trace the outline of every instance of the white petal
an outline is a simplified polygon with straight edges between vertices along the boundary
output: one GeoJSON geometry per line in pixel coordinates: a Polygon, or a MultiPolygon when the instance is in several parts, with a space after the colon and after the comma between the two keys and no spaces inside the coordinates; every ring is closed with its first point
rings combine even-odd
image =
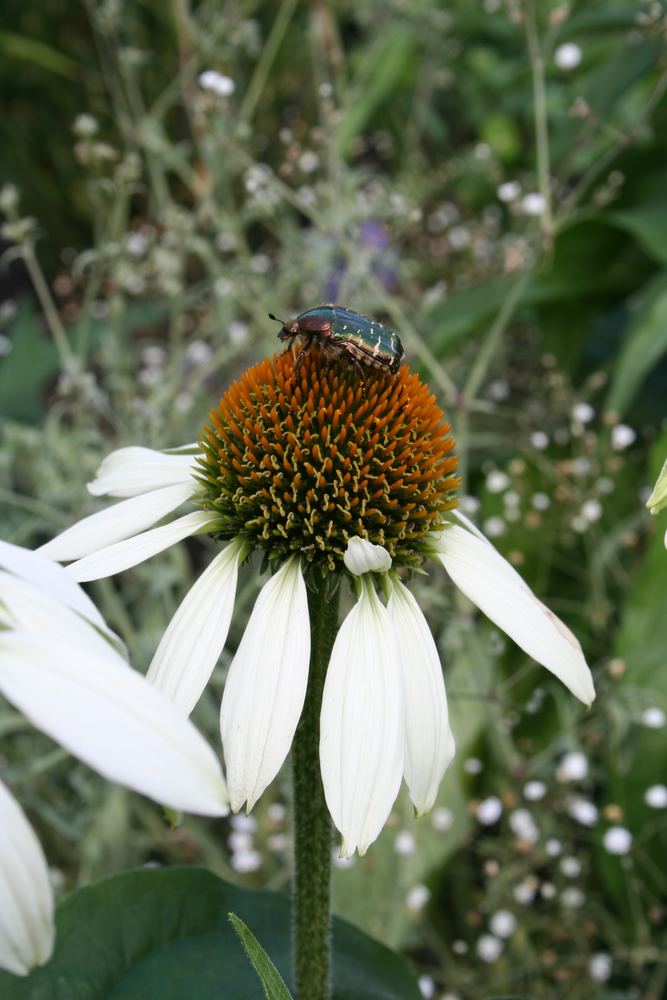
{"type": "Polygon", "coordinates": [[[33,829],[17,803],[4,784],[0,780],[0,900],[0,967],[16,975],[26,975],[33,966],[42,964],[48,960],[52,952],[55,934],[53,920],[54,901],[46,860],[33,829]]]}
{"type": "Polygon", "coordinates": [[[459,508],[455,508],[445,513],[445,518],[451,522],[459,522],[480,539],[493,547],[492,544],[470,518],[468,518],[459,508]]]}
{"type": "Polygon", "coordinates": [[[195,456],[201,454],[201,445],[197,442],[192,442],[187,444],[171,448],[163,449],[163,453],[167,455],[182,455],[186,454],[195,456]]]}
{"type": "Polygon", "coordinates": [[[239,810],[246,800],[248,811],[278,772],[288,754],[305,699],[310,655],[310,630],[306,589],[298,558],[292,558],[264,585],[258,597],[226,680],[221,709],[221,731],[231,805],[234,810],[239,810]]]}
{"type": "Polygon", "coordinates": [[[443,532],[438,542],[440,559],[454,582],[489,618],[512,638],[526,653],[553,673],[582,701],[588,705],[594,700],[595,692],[592,677],[576,637],[531,591],[513,568],[488,542],[457,526],[452,526],[443,532]]]}
{"type": "Polygon", "coordinates": [[[195,462],[195,456],[187,454],[167,454],[151,449],[136,446],[123,448],[110,453],[102,462],[93,481],[88,484],[88,491],[95,496],[108,495],[118,497],[131,497],[165,486],[194,482],[193,473],[198,467],[195,462]]]}
{"type": "Polygon", "coordinates": [[[404,775],[411,799],[419,815],[429,811],[434,803],[440,782],[454,755],[455,745],[449,722],[447,701],[443,673],[436,645],[427,622],[413,595],[399,580],[394,579],[388,607],[396,632],[404,684],[406,740],[404,775]]]}
{"type": "Polygon", "coordinates": [[[203,511],[197,511],[186,515],[166,525],[151,529],[135,536],[103,548],[67,566],[66,570],[78,583],[107,577],[139,564],[187,537],[205,531],[217,522],[219,516],[203,511]]]}
{"type": "Polygon", "coordinates": [[[53,560],[66,561],[78,559],[111,544],[137,534],[155,524],[186,501],[194,493],[194,480],[185,483],[161,488],[122,501],[112,506],[84,518],[52,539],[37,551],[53,560]]]}
{"type": "MultiPolygon", "coordinates": [[[[494,554],[499,555],[493,544],[471,520],[457,508],[447,512],[445,517],[449,524],[459,522],[479,539],[487,545],[494,554]]],[[[508,575],[513,574],[514,582],[525,589],[530,593],[533,593],[521,576],[511,564],[506,562],[505,570],[508,575]]],[[[444,535],[444,531],[438,534],[438,545],[440,540],[444,535]]]]}
{"type": "Polygon", "coordinates": [[[163,695],[113,653],[92,656],[79,643],[16,631],[0,633],[0,690],[31,722],[107,778],[125,785],[173,808],[210,815],[225,815],[227,796],[219,762],[212,750],[192,724],[163,695]]]}
{"type": "Polygon", "coordinates": [[[22,579],[31,583],[40,590],[44,591],[54,599],[76,611],[92,622],[97,628],[109,635],[113,636],[101,615],[91,600],[72,578],[64,568],[53,562],[41,554],[4,541],[0,541],[0,565],[22,579]]]}
{"type": "Polygon", "coordinates": [[[10,628],[41,633],[75,641],[91,655],[108,653],[110,640],[118,651],[124,652],[124,647],[120,640],[113,642],[113,638],[101,632],[73,610],[30,583],[0,569],[0,622],[10,628]]]}
{"type": "Polygon", "coordinates": [[[362,578],[362,596],[342,623],[334,644],[325,682],[321,718],[320,743],[320,760],[326,801],[335,824],[343,838],[341,853],[349,858],[357,848],[361,855],[378,835],[388,816],[400,788],[404,759],[404,722],[405,712],[401,672],[394,632],[388,611],[381,603],[370,582],[362,578]]]}
{"type": "Polygon", "coordinates": [[[358,536],[354,536],[349,539],[344,558],[345,565],[352,574],[359,576],[371,572],[381,573],[386,572],[391,568],[392,560],[386,549],[358,536]]]}
{"type": "Polygon", "coordinates": [[[244,549],[243,543],[236,540],[220,552],[189,591],[166,629],[149,669],[147,678],[187,715],[192,711],[209,679],[225,643],[234,606],[239,563],[244,549]]]}

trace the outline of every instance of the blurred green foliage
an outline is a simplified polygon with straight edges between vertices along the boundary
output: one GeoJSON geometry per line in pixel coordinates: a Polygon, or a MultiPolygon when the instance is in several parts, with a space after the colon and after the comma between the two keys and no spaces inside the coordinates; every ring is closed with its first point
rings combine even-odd
{"type": "MultiPolygon", "coordinates": [[[[62,4],[7,2],[0,34],[0,81],[6,110],[0,123],[0,179],[18,188],[19,202],[5,189],[4,304],[0,307],[3,537],[35,545],[93,507],[84,490],[103,454],[123,444],[169,447],[195,438],[213,400],[245,366],[277,346],[268,310],[286,315],[332,299],[376,316],[399,329],[410,362],[430,380],[457,433],[466,508],[580,638],[597,678],[598,700],[588,713],[475,615],[440,576],[414,584],[440,644],[459,750],[432,817],[415,822],[402,798],[387,829],[365,858],[335,873],[335,908],[410,957],[438,996],[472,1000],[495,993],[570,1000],[660,998],[667,988],[664,860],[667,812],[646,802],[647,789],[665,784],[667,705],[664,516],[652,521],[642,505],[667,453],[664,424],[667,393],[667,72],[665,3],[583,0],[569,4],[520,0],[317,3],[91,0],[62,14],[62,4]],[[616,856],[604,847],[604,833],[616,825],[634,835],[630,854],[616,856]],[[478,806],[491,796],[500,799],[503,814],[493,824],[480,823],[478,806]],[[562,762],[568,752],[584,753],[586,774],[570,779],[562,762]],[[507,940],[492,930],[497,912],[513,913],[517,927],[507,940]],[[221,94],[199,82],[203,71],[216,71],[221,94]],[[580,802],[596,809],[591,823],[577,819],[580,802]],[[540,782],[541,797],[528,797],[527,782],[540,782]]],[[[132,864],[194,861],[251,885],[286,887],[289,850],[281,808],[288,795],[280,784],[258,805],[252,836],[262,867],[244,876],[234,848],[195,818],[173,832],[153,806],[103,784],[66,760],[8,711],[0,719],[8,770],[68,888],[132,864]]],[[[105,615],[127,640],[136,667],[145,667],[170,616],[203,561],[199,541],[91,588],[105,615]]],[[[220,687],[259,583],[248,573],[227,648],[194,718],[216,740],[220,687]]]]}

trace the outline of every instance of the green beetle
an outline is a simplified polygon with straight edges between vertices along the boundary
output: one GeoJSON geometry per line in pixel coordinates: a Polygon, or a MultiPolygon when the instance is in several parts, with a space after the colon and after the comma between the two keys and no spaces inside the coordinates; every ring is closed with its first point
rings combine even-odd
{"type": "Polygon", "coordinates": [[[400,340],[396,332],[378,322],[349,309],[331,305],[322,305],[303,312],[287,324],[270,313],[270,318],[283,324],[278,336],[282,342],[288,341],[287,350],[291,349],[296,336],[303,337],[304,349],[299,356],[296,368],[316,340],[325,358],[343,358],[361,369],[364,364],[395,374],[399,369],[404,351],[400,340]]]}

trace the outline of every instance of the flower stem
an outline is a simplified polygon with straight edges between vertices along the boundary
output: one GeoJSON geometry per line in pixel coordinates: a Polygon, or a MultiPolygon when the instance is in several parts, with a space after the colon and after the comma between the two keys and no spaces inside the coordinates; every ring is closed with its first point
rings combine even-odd
{"type": "Polygon", "coordinates": [[[529,0],[526,9],[525,24],[533,87],[533,108],[535,128],[537,166],[539,190],[544,200],[544,207],[541,217],[542,231],[546,249],[550,250],[553,242],[554,226],[550,166],[550,157],[545,77],[545,60],[538,33],[537,22],[537,7],[536,0],[529,0]]]}
{"type": "Polygon", "coordinates": [[[294,874],[293,889],[294,961],[297,1000],[328,1000],[331,995],[330,951],[331,947],[330,912],[331,822],[324,795],[319,762],[319,737],[322,696],[326,672],[338,625],[339,579],[333,574],[322,577],[312,572],[307,577],[311,636],[311,652],[307,693],[301,718],[292,746],[294,829],[294,874]]]}

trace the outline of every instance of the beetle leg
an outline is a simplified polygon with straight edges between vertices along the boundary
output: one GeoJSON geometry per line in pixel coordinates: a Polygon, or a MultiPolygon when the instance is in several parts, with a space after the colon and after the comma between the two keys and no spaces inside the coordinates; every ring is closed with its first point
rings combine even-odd
{"type": "Polygon", "coordinates": [[[348,359],[354,366],[356,368],[362,382],[364,381],[365,371],[354,350],[346,345],[342,345],[343,349],[347,355],[348,359]]]}
{"type": "Polygon", "coordinates": [[[322,355],[325,368],[329,368],[332,361],[336,356],[336,349],[332,347],[327,338],[323,338],[321,337],[319,341],[319,345],[322,355]]]}
{"type": "Polygon", "coordinates": [[[297,358],[295,368],[295,372],[298,372],[306,356],[312,348],[313,338],[313,334],[304,333],[300,334],[303,339],[303,346],[297,358]]]}

